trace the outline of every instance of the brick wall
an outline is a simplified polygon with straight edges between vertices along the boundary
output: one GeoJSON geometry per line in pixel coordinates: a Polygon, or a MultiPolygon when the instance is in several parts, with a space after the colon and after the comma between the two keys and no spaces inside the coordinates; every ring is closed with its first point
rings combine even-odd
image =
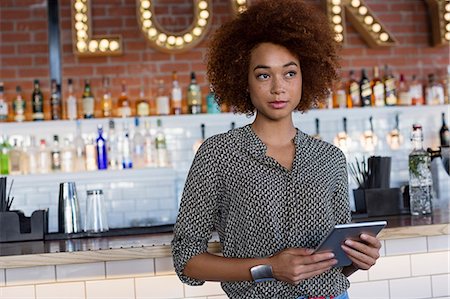
{"type": "MultiPolygon", "coordinates": [[[[116,57],[102,57],[78,58],[72,53],[70,11],[70,0],[60,1],[60,14],[63,84],[73,77],[78,94],[81,94],[84,79],[89,78],[93,83],[94,93],[100,93],[101,78],[106,75],[112,78],[113,97],[118,97],[120,80],[126,80],[131,97],[137,97],[141,85],[145,88],[147,96],[155,95],[154,79],[164,79],[168,82],[172,71],[177,69],[183,89],[187,85],[190,72],[197,71],[200,83],[205,94],[208,87],[205,77],[204,55],[206,51],[206,40],[193,49],[185,53],[174,55],[167,54],[156,51],[150,47],[139,28],[136,16],[136,0],[92,0],[92,22],[95,34],[121,34],[124,42],[124,55],[116,57]]],[[[409,76],[416,73],[420,79],[424,79],[429,72],[436,72],[442,75],[445,67],[449,62],[449,47],[434,48],[430,46],[431,33],[425,0],[364,0],[387,27],[399,42],[398,47],[387,49],[370,49],[355,30],[351,24],[347,21],[347,44],[342,51],[343,75],[347,74],[349,69],[370,68],[374,65],[390,64],[397,75],[402,72],[409,76]]],[[[15,85],[22,85],[24,97],[29,101],[33,79],[40,79],[47,103],[49,97],[50,79],[48,53],[47,0],[1,0],[0,7],[0,80],[5,82],[6,96],[10,102],[14,96],[15,85]]],[[[166,0],[154,1],[158,20],[167,30],[178,31],[189,26],[191,20],[192,0],[166,0]]],[[[207,37],[222,23],[232,17],[230,0],[213,0],[213,10],[212,27],[207,37]]],[[[307,0],[319,5],[321,0],[307,0]]]]}

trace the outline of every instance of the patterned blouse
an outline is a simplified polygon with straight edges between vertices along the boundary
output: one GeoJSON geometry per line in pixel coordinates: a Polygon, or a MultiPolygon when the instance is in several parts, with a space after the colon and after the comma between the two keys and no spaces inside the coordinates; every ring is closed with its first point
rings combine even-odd
{"type": "MultiPolygon", "coordinates": [[[[223,257],[243,258],[266,257],[290,247],[315,248],[330,229],[336,224],[347,223],[351,221],[348,194],[348,180],[345,156],[338,148],[326,142],[318,140],[298,130],[294,139],[295,147],[295,156],[291,170],[287,170],[271,157],[265,155],[266,147],[248,125],[207,139],[198,150],[186,180],[178,217],[174,230],[172,245],[175,270],[182,281],[190,285],[200,285],[205,282],[182,275],[184,268],[190,258],[205,252],[213,231],[217,230],[223,250],[223,257]]],[[[280,298],[287,299],[302,296],[336,296],[346,291],[350,283],[342,273],[342,268],[333,268],[325,273],[303,281],[296,286],[280,281],[271,281],[256,283],[252,281],[230,282],[222,282],[222,288],[230,298],[280,298]]]]}

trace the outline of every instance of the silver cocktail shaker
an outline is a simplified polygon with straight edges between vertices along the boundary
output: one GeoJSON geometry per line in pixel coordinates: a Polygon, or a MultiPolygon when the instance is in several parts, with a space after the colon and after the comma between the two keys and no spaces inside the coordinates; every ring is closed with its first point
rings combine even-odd
{"type": "Polygon", "coordinates": [[[82,231],[78,199],[76,189],[75,182],[64,182],[60,184],[59,194],[58,211],[58,227],[59,233],[77,233],[82,231]]]}

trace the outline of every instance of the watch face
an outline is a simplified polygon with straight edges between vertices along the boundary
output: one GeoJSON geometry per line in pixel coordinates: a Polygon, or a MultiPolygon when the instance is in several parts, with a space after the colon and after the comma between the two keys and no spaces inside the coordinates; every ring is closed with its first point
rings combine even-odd
{"type": "Polygon", "coordinates": [[[255,266],[250,269],[252,277],[255,282],[272,281],[274,280],[272,270],[272,266],[270,265],[257,265],[259,266],[255,266]]]}

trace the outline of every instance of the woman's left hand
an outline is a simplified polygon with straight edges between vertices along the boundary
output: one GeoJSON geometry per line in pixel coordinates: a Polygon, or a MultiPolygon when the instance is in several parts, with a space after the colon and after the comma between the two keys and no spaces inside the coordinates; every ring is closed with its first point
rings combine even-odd
{"type": "Polygon", "coordinates": [[[375,237],[371,236],[367,234],[360,234],[361,241],[358,241],[347,239],[342,247],[344,251],[352,261],[354,267],[358,269],[367,270],[371,268],[375,264],[377,260],[380,256],[379,251],[381,247],[380,241],[375,237]]]}

